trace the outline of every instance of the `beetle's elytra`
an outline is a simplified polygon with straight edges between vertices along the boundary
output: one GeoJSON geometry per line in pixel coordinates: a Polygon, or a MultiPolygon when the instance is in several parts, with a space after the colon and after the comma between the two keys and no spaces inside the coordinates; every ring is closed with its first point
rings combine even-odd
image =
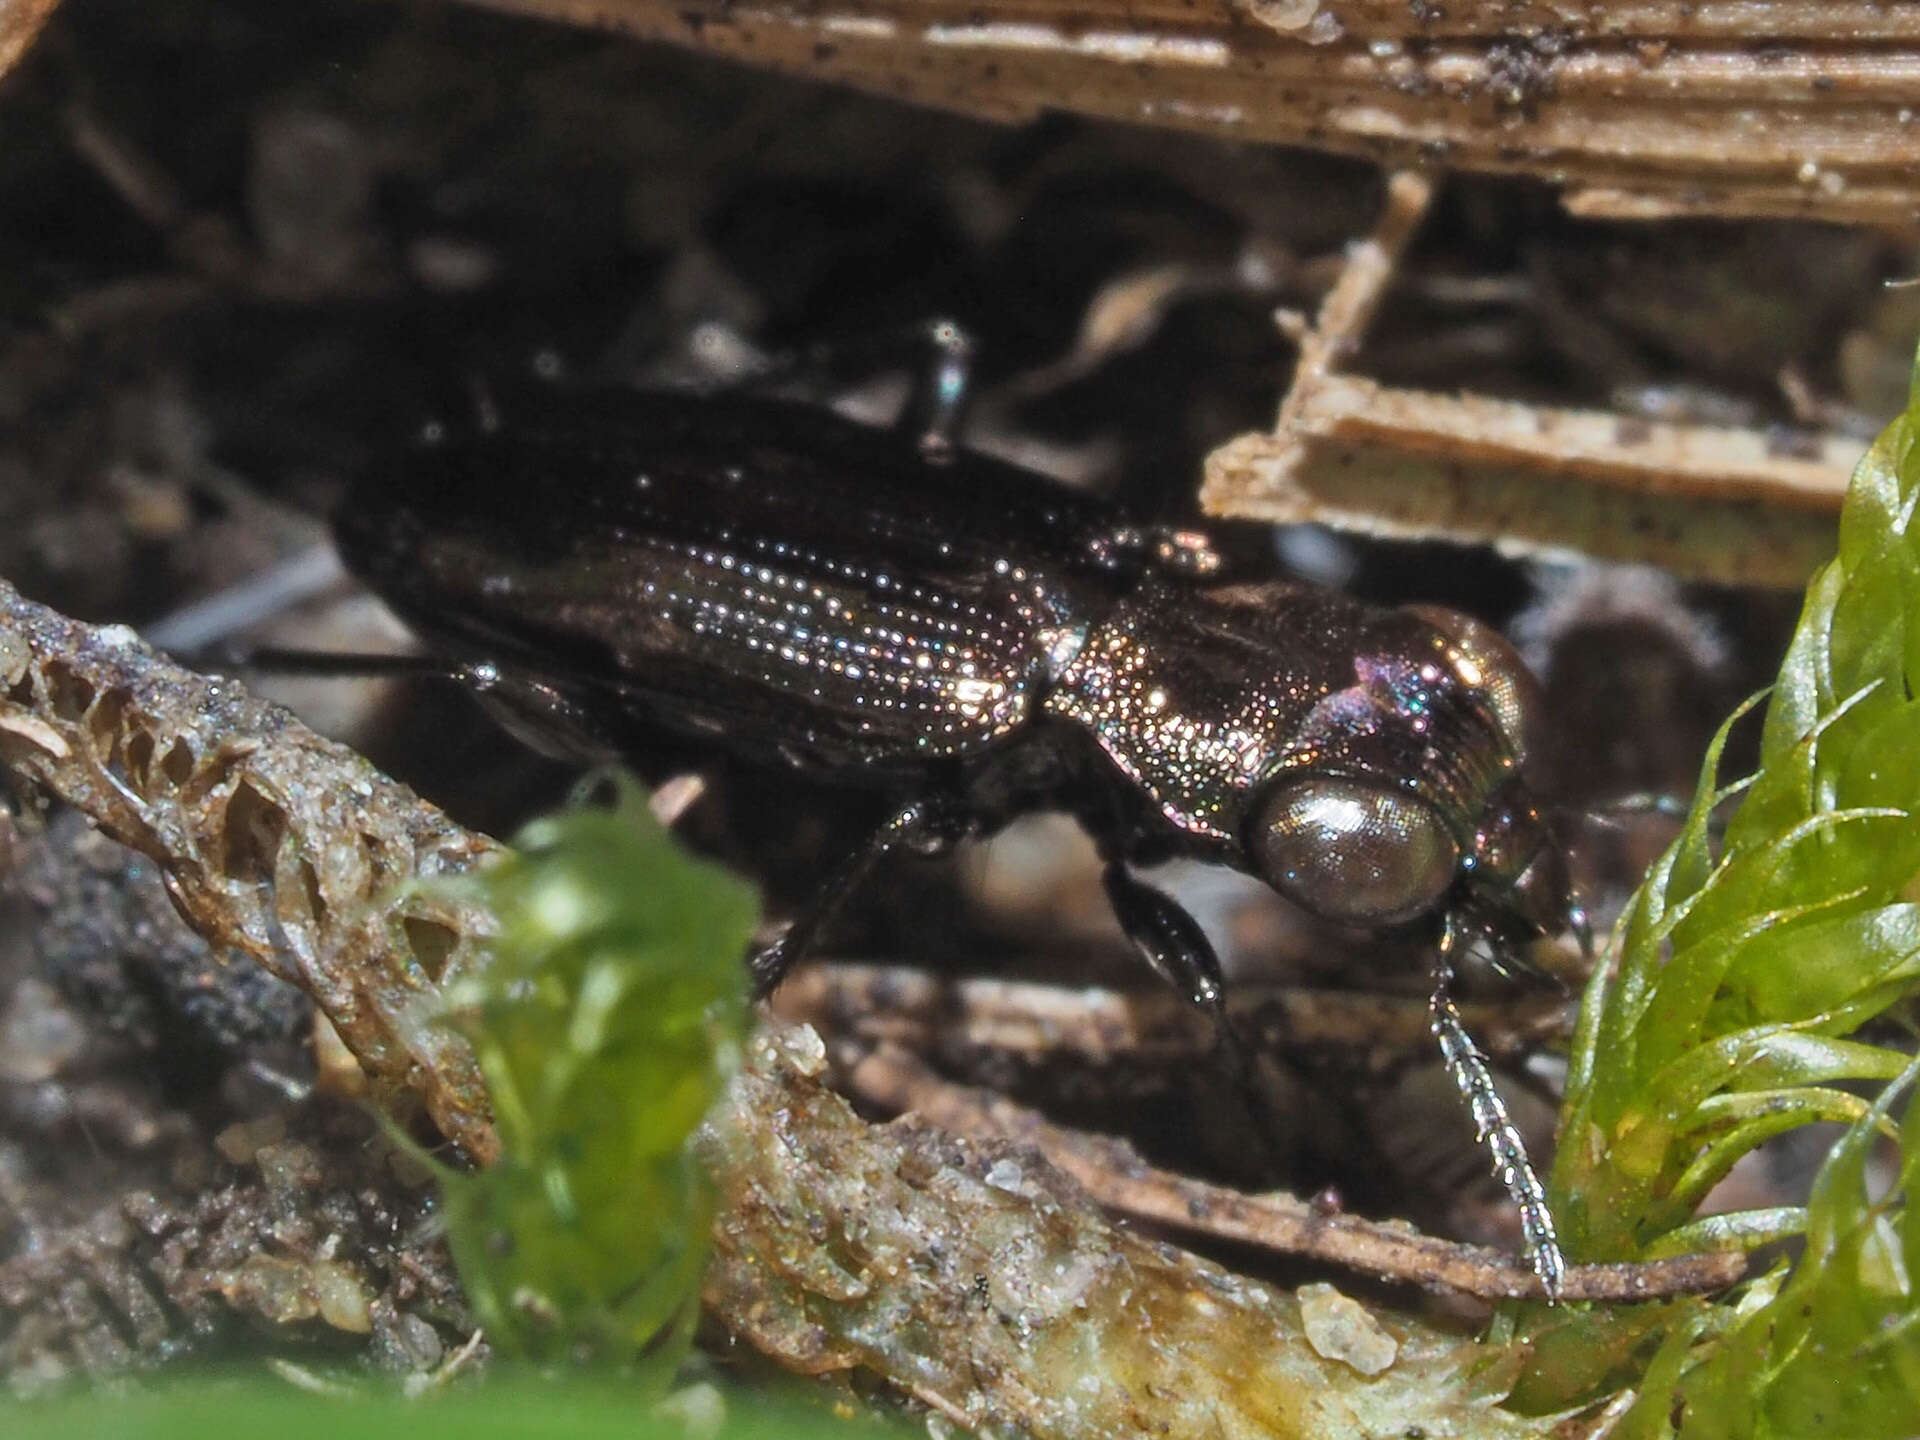
{"type": "Polygon", "coordinates": [[[1476,621],[1441,609],[1374,609],[1330,589],[1298,583],[1217,584],[1203,538],[1141,526],[1036,474],[962,450],[930,456],[911,434],[862,427],[823,410],[760,398],[602,390],[517,395],[501,422],[438,438],[363,479],[336,520],[343,559],[524,732],[577,755],[620,754],[638,727],[666,727],[894,796],[898,808],[784,938],[752,963],[761,989],[773,987],[875,860],[898,845],[937,846],[1042,807],[1073,812],[1099,844],[1115,912],[1145,958],[1198,1003],[1218,1008],[1220,972],[1204,934],[1171,899],[1128,868],[1185,854],[1246,870],[1321,917],[1367,926],[1427,925],[1438,940],[1433,1028],[1521,1212],[1536,1271],[1551,1295],[1562,1267],[1543,1193],[1447,993],[1448,955],[1470,933],[1510,946],[1565,926],[1571,913],[1566,865],[1525,774],[1534,682],[1503,639],[1476,621]]]}

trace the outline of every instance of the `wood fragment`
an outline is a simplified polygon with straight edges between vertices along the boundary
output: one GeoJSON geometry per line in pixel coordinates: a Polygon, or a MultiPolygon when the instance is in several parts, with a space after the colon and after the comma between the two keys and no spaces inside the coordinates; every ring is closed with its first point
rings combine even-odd
{"type": "Polygon", "coordinates": [[[1360,341],[1431,198],[1430,183],[1411,171],[1390,176],[1385,205],[1370,237],[1353,247],[1311,326],[1292,319],[1300,354],[1273,433],[1241,436],[1209,454],[1200,498],[1203,511],[1224,517],[1280,524],[1316,523],[1377,537],[1492,545],[1507,554],[1558,558],[1576,555],[1652,565],[1689,579],[1798,589],[1831,554],[1838,511],[1860,444],[1837,436],[1786,442],[1756,431],[1551,408],[1472,395],[1448,396],[1392,388],[1336,372],[1360,341]]]}
{"type": "Polygon", "coordinates": [[[1686,578],[1756,586],[1798,588],[1833,551],[1838,510],[1861,443],[1833,436],[1785,447],[1752,430],[1648,421],[1600,412],[1569,411],[1473,396],[1446,396],[1387,388],[1357,377],[1323,376],[1288,393],[1279,434],[1241,436],[1209,455],[1201,505],[1211,514],[1276,523],[1315,522],[1381,536],[1491,544],[1509,554],[1558,555],[1570,552],[1660,566],[1686,578]]]}
{"type": "Polygon", "coordinates": [[[351,751],[311,732],[286,711],[252,698],[236,680],[206,678],[167,662],[124,626],[87,626],[32,602],[0,580],[0,764],[89,816],[100,829],[159,863],[171,898],[191,926],[218,949],[233,949],[311,994],[386,1103],[417,1097],[442,1131],[484,1162],[497,1152],[484,1085],[467,1043],[440,1021],[443,992],[475,963],[493,922],[483,909],[416,882],[461,873],[497,858],[502,847],[461,827],[351,751]]]}
{"type": "Polygon", "coordinates": [[[483,0],[496,8],[609,29],[988,118],[1025,121],[1051,109],[1251,141],[1306,145],[1372,159],[1388,167],[1433,166],[1530,176],[1556,185],[1577,214],[1639,219],[1684,215],[1792,216],[1855,223],[1911,225],[1920,214],[1920,12],[1911,3],[1633,0],[1453,0],[1441,5],[1398,0],[977,0],[854,0],[787,6],[744,0],[483,0]]]}
{"type": "MultiPolygon", "coordinates": [[[[1540,1282],[1528,1264],[1518,1257],[1423,1235],[1409,1227],[1323,1211],[1306,1201],[1280,1192],[1247,1194],[1151,1167],[1123,1143],[1058,1127],[1004,1097],[947,1083],[907,1053],[888,1046],[854,1066],[848,1081],[860,1099],[894,1113],[910,1113],[962,1136],[1016,1140],[1031,1147],[1080,1185],[1091,1198],[1120,1214],[1185,1231],[1331,1263],[1363,1274],[1490,1299],[1541,1298],[1540,1282]]],[[[1561,1291],[1565,1300],[1633,1301],[1687,1293],[1713,1293],[1734,1284],[1746,1271],[1743,1254],[1700,1254],[1634,1265],[1570,1266],[1561,1291]]]]}

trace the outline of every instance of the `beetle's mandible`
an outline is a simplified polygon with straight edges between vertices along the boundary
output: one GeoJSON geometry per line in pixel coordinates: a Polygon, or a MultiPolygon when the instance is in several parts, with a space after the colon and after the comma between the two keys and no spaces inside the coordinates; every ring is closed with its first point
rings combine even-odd
{"type": "Polygon", "coordinates": [[[764,397],[604,390],[516,395],[498,422],[444,435],[362,478],[335,523],[343,559],[525,735],[580,756],[620,755],[643,727],[707,736],[731,751],[889,793],[897,803],[887,821],[779,942],[751,962],[761,992],[773,988],[876,861],[896,847],[936,848],[1042,807],[1072,812],[1099,844],[1114,911],[1145,959],[1197,1003],[1220,1012],[1220,967],[1198,924],[1129,867],[1187,855],[1248,871],[1319,917],[1371,927],[1428,926],[1437,941],[1432,1027],[1520,1213],[1535,1270],[1551,1296],[1563,1269],[1544,1193],[1448,993],[1451,956],[1476,934],[1508,948],[1565,927],[1572,913],[1565,856],[1530,787],[1526,765],[1537,704],[1532,678],[1506,642],[1478,621],[1436,608],[1379,609],[1307,583],[1220,584],[1201,536],[1125,522],[1107,507],[1005,463],[764,397]]]}

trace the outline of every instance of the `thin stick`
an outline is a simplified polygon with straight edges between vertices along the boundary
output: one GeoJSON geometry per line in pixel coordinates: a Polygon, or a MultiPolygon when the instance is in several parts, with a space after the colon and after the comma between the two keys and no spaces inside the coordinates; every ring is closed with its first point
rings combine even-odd
{"type": "Polygon", "coordinates": [[[1387,176],[1384,205],[1371,234],[1351,247],[1337,280],[1324,296],[1312,328],[1298,335],[1299,354],[1292,383],[1282,402],[1277,428],[1283,435],[1292,429],[1295,415],[1321,383],[1353,353],[1387,293],[1400,260],[1429,210],[1434,190],[1433,180],[1421,171],[1401,170],[1387,176]]]}
{"type": "MultiPolygon", "coordinates": [[[[1278,1193],[1250,1195],[1147,1166],[1126,1144],[1055,1125],[1009,1100],[941,1080],[912,1055],[885,1046],[854,1066],[846,1079],[855,1096],[895,1113],[916,1112],[922,1119],[967,1137],[1011,1139],[1030,1146],[1105,1207],[1134,1219],[1322,1261],[1408,1283],[1453,1290],[1491,1300],[1543,1296],[1541,1280],[1525,1263],[1500,1253],[1423,1235],[1399,1224],[1383,1225],[1344,1214],[1329,1214],[1294,1196],[1278,1193]]],[[[1647,1263],[1566,1267],[1558,1293],[1565,1300],[1636,1300],[1725,1289],[1745,1273],[1745,1257],[1735,1254],[1700,1254],[1647,1263]]]]}

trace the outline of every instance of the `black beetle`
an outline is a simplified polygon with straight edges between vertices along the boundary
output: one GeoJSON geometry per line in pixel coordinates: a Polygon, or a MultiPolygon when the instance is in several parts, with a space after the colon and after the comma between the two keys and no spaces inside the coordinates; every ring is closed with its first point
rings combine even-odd
{"type": "Polygon", "coordinates": [[[1218,1014],[1220,968],[1198,924],[1128,867],[1188,855],[1246,870],[1322,918],[1374,927],[1428,926],[1437,939],[1432,1027],[1520,1213],[1533,1264],[1550,1296],[1564,1269],[1543,1191],[1448,994],[1451,956],[1476,933],[1502,952],[1575,920],[1563,853],[1524,771],[1537,705],[1530,674],[1501,637],[1475,620],[1437,608],[1376,609],[1319,585],[1218,583],[1212,549],[1197,533],[1137,525],[1035,473],[898,430],[869,429],[821,409],[747,395],[559,390],[513,396],[502,418],[436,439],[361,478],[335,520],[341,557],[518,730],[544,747],[583,757],[622,754],[642,727],[707,736],[731,751],[893,794],[898,807],[783,938],[751,963],[761,993],[775,986],[877,859],[897,848],[934,849],[1041,807],[1071,811],[1101,847],[1106,888],[1124,929],[1154,968],[1218,1014]]]}

